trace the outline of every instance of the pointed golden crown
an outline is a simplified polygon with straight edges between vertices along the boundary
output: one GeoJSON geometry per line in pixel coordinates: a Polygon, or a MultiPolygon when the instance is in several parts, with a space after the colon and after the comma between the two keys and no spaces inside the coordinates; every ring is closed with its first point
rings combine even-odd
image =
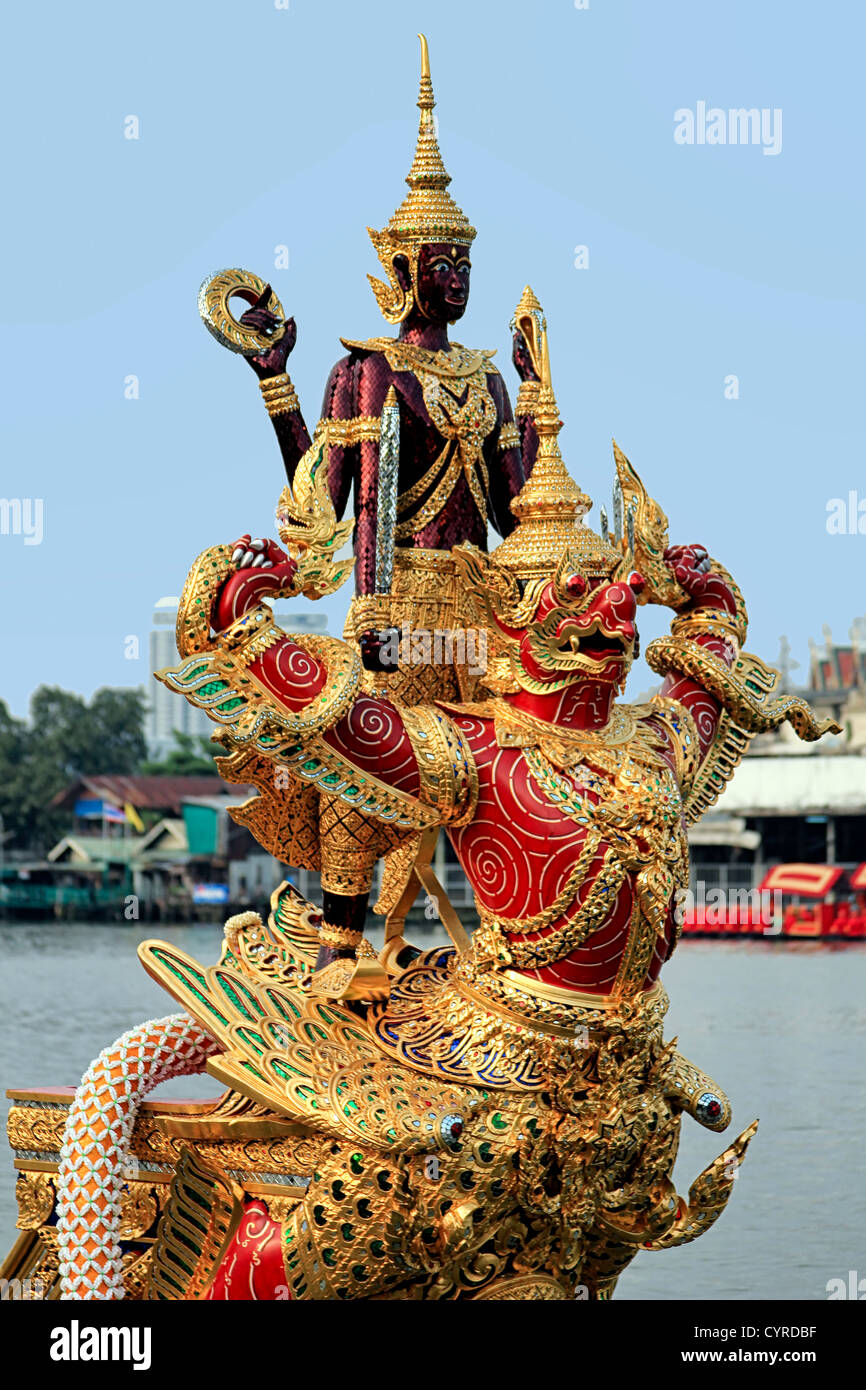
{"type": "MultiPolygon", "coordinates": [[[[590,529],[583,521],[593,502],[570,477],[561,455],[557,437],[562,426],[551,383],[546,323],[542,316],[539,348],[541,384],[534,418],[539,441],[537,455],[529,479],[511,503],[511,509],[518,520],[517,526],[495,550],[490,558],[498,565],[504,566],[520,580],[549,579],[567,551],[575,569],[587,577],[608,576],[622,561],[622,554],[608,541],[590,529]]],[[[541,311],[538,302],[527,285],[519,309],[541,311]]]]}
{"type": "Polygon", "coordinates": [[[421,76],[418,103],[420,114],[419,130],[413,162],[406,180],[410,191],[381,231],[367,228],[378,256],[389,277],[390,287],[368,276],[383,315],[391,322],[401,322],[414,302],[418,253],[421,245],[440,242],[469,246],[477,233],[447,190],[451,180],[445,168],[439,148],[432,114],[435,102],[430,74],[427,38],[421,33],[421,76]],[[413,291],[405,295],[394,274],[393,258],[402,252],[409,260],[413,291]]]}

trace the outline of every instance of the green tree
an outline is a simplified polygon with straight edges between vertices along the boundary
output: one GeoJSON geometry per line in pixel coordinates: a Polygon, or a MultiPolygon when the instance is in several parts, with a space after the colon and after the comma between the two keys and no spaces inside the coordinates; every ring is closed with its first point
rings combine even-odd
{"type": "MultiPolygon", "coordinates": [[[[174,730],[175,746],[162,759],[143,762],[138,770],[143,774],[182,776],[216,775],[213,747],[207,739],[174,730]]],[[[223,750],[216,750],[218,755],[223,750]]]]}
{"type": "Polygon", "coordinates": [[[0,701],[0,813],[3,817],[5,843],[14,844],[18,838],[22,820],[22,801],[25,795],[28,779],[29,730],[27,724],[11,715],[5,702],[0,701]]]}
{"type": "Polygon", "coordinates": [[[88,756],[98,759],[101,764],[92,770],[105,773],[113,772],[131,774],[137,772],[147,753],[143,729],[146,708],[145,691],[138,689],[101,688],[93,695],[88,712],[94,741],[88,756]],[[97,744],[101,751],[97,754],[97,744]]]}
{"type": "Polygon", "coordinates": [[[42,686],[32,696],[30,712],[31,728],[38,745],[43,748],[53,766],[64,773],[67,781],[81,775],[102,773],[133,774],[147,754],[143,731],[145,701],[143,692],[136,689],[101,689],[94,694],[89,706],[82,697],[59,688],[42,686]]]}
{"type": "Polygon", "coordinates": [[[0,701],[0,808],[8,834],[7,845],[45,852],[69,824],[69,813],[52,807],[50,802],[78,776],[101,773],[134,774],[147,753],[143,732],[145,701],[143,691],[131,689],[100,689],[88,704],[82,697],[59,688],[42,686],[32,695],[29,723],[14,718],[0,701]]]}

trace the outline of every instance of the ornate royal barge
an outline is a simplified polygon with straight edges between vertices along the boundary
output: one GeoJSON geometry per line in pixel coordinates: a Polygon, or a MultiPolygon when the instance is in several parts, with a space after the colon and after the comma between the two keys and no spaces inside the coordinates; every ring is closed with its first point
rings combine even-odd
{"type": "Polygon", "coordinates": [[[467,304],[473,229],[451,197],[435,131],[427,46],[422,40],[421,120],[407,197],[373,241],[388,281],[372,281],[378,305],[397,336],[352,340],[329,376],[321,421],[310,436],[285,365],[296,335],[268,284],[242,272],[223,272],[203,285],[199,304],[210,329],[256,371],[289,478],[276,511],[280,542],[250,535],[206,549],[190,570],[177,618],[178,664],[158,677],[214,720],[223,778],[258,788],[237,816],[280,862],[322,871],[322,903],[310,904],[284,883],[264,915],[248,911],[227,921],[220,959],[206,964],[161,940],[141,944],[142,964],[174,1000],[175,1012],[132,1028],[96,1058],[76,1090],[14,1090],[9,1130],[17,1167],[21,1234],[4,1275],[39,1281],[43,1298],[191,1300],[606,1300],[638,1250],[664,1251],[699,1237],[723,1212],[756,1125],[747,1126],[681,1197],[672,1182],[682,1115],[721,1133],[732,1112],[722,1088],[663,1037],[667,997],[659,975],[678,942],[673,899],[688,877],[687,827],[716,801],[754,734],[789,720],[802,739],[824,732],[802,700],[778,694],[778,674],[745,650],[747,610],[735,580],[698,545],[668,546],[667,519],[617,447],[613,518],[589,529],[590,502],[564,468],[543,310],[527,287],[513,316],[516,413],[491,355],[448,341],[467,304]],[[340,557],[353,529],[355,588],[343,639],[283,633],[269,605],[276,597],[333,593],[354,566],[340,557]],[[646,660],[664,680],[660,695],[638,706],[619,700],[638,645],[636,610],[650,601],[673,609],[670,634],[650,644],[646,660]],[[447,834],[474,890],[481,925],[470,938],[437,882],[430,862],[438,834],[447,834]],[[421,953],[402,936],[407,909],[421,890],[433,900],[453,944],[421,953]],[[160,1081],[206,1069],[225,1089],[219,1101],[195,1104],[146,1100],[160,1081]],[[426,660],[423,633],[483,633],[486,662],[426,660]],[[385,917],[385,945],[378,954],[362,936],[374,866],[386,863],[376,911],[385,917]],[[503,538],[488,554],[488,522],[503,538]]]}

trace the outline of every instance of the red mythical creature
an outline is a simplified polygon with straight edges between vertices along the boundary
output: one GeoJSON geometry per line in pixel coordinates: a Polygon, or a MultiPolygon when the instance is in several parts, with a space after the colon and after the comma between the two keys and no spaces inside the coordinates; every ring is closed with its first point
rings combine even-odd
{"type": "Polygon", "coordinates": [[[358,651],[332,638],[287,635],[276,626],[265,596],[325,592],[346,572],[327,558],[341,536],[324,482],[324,443],[312,446],[278,509],[282,542],[241,540],[200,556],[186,590],[179,626],[182,663],[159,678],[212,716],[232,764],[257,767],[258,811],[247,820],[270,837],[292,781],[323,787],[360,813],[400,829],[414,860],[418,841],[445,828],[474,891],[481,926],[470,939],[451,910],[441,913],[456,944],[421,953],[394,938],[378,960],[360,933],[337,928],[284,884],[266,927],[256,912],[229,919],[220,964],[206,968],[166,942],[144,943],[143,964],[187,1011],[126,1038],[91,1067],[68,1118],[59,1196],[65,1296],[123,1296],[117,1172],[142,1137],[139,1098],[176,1052],[179,1071],[206,1067],[230,1089],[208,1113],[161,1121],[159,1144],[174,1178],[141,1284],[145,1298],[601,1300],[638,1250],[670,1248],[699,1236],[723,1211],[755,1125],[750,1125],[681,1198],[671,1182],[682,1112],[718,1132],[730,1122],[724,1091],[661,1036],[667,999],[658,974],[677,943],[676,891],[687,883],[686,825],[718,797],[754,733],[787,720],[808,740],[824,731],[801,700],[775,694],[778,675],[742,649],[747,616],[736,584],[698,545],[666,547],[666,520],[618,449],[614,531],[595,535],[583,520],[589,503],[564,470],[545,350],[535,470],[512,506],[519,524],[492,556],[465,544],[453,554],[489,643],[489,662],[475,701],[406,705],[362,692],[358,651]],[[651,643],[646,658],[665,684],[647,704],[616,702],[637,649],[636,608],[650,600],[676,609],[670,636],[651,643]],[[314,969],[323,937],[338,954],[325,968],[314,969]]]}

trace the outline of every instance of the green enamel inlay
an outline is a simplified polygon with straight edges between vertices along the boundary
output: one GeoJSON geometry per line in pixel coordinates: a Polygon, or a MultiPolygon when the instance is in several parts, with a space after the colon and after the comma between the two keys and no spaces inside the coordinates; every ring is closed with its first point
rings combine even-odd
{"type": "Polygon", "coordinates": [[[244,1029],[239,1029],[239,1035],[260,1057],[268,1047],[261,1035],[250,1030],[244,1029]]]}
{"type": "MultiPolygon", "coordinates": [[[[192,994],[217,1018],[226,1026],[229,1020],[217,1009],[208,996],[191,985],[185,974],[167,959],[162,959],[162,963],[179,979],[187,990],[192,994]]],[[[204,977],[198,976],[201,980],[204,977]]]]}
{"type": "Polygon", "coordinates": [[[220,987],[239,1012],[252,1021],[258,1021],[256,1015],[262,1018],[264,1011],[252,995],[241,986],[235,984],[222,975],[217,976],[220,987]],[[255,1013],[251,1012],[250,1005],[255,1009],[255,1013]],[[242,992],[248,1002],[241,997],[242,992]]]}

